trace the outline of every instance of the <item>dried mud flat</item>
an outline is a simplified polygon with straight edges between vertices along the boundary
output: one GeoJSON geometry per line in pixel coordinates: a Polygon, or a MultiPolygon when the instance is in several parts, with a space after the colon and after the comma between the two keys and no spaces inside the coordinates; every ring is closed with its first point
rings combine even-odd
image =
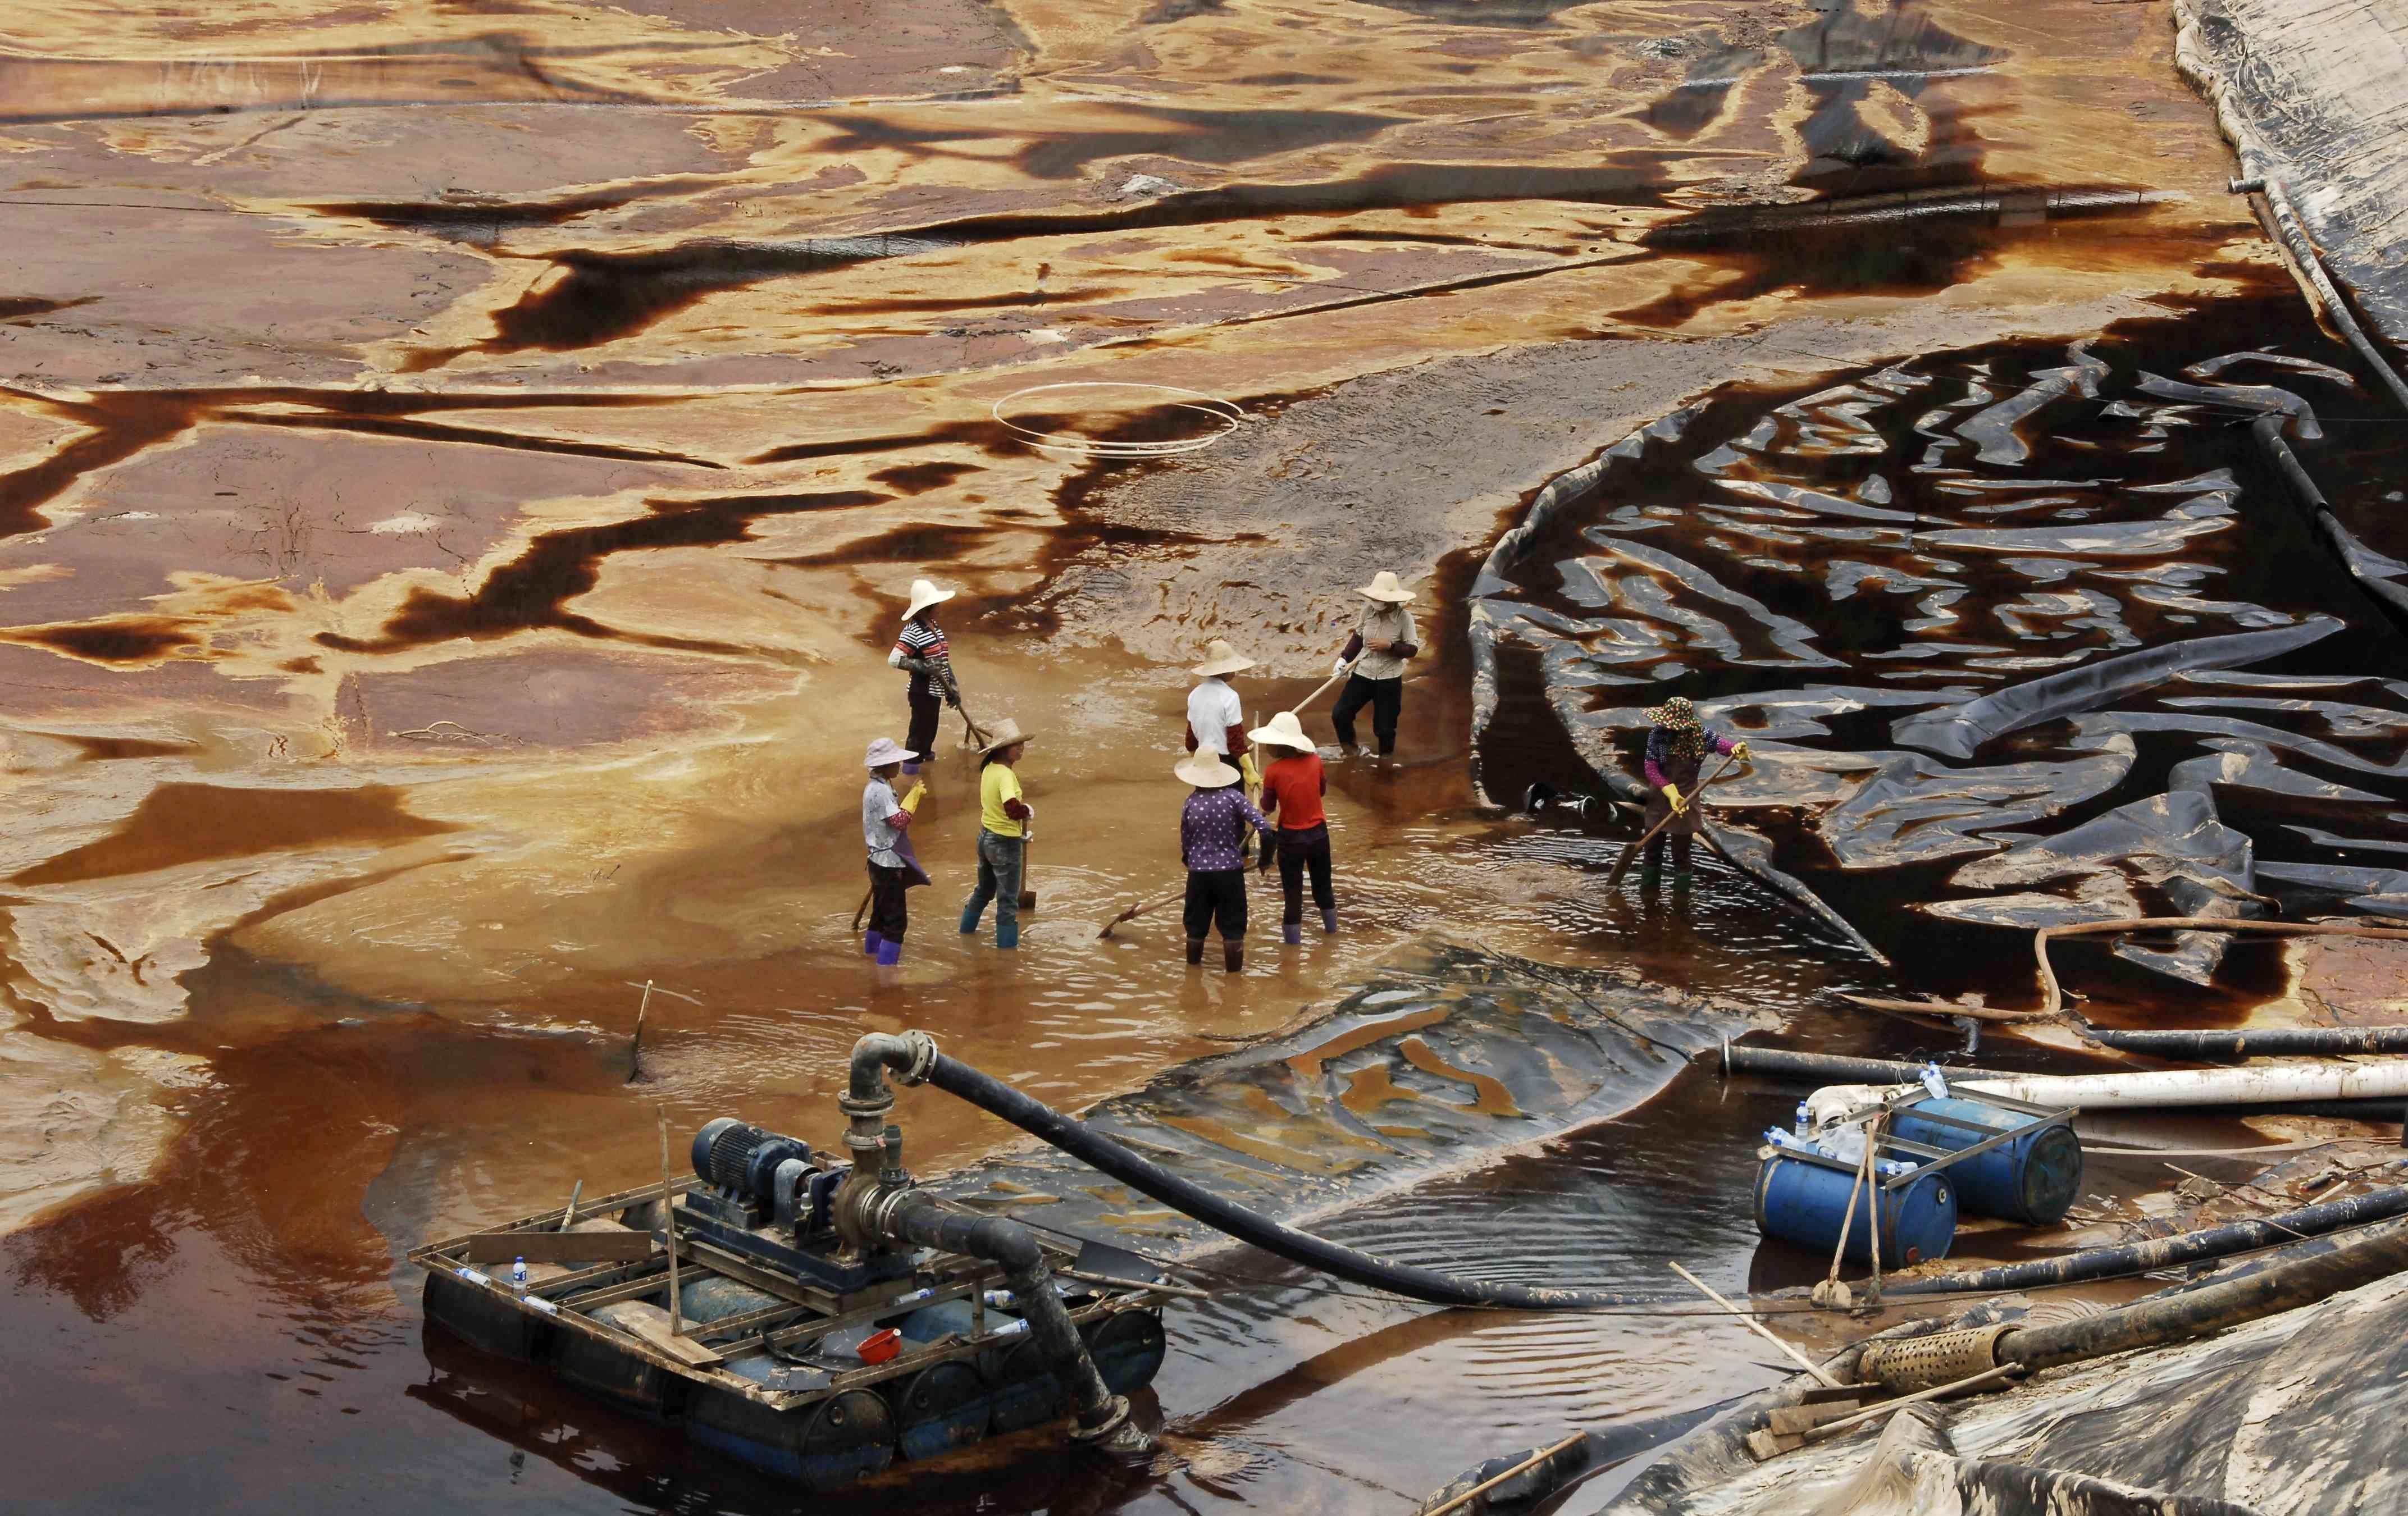
{"type": "MultiPolygon", "coordinates": [[[[654,1102],[686,1124],[727,1109],[816,1135],[855,1033],[906,1023],[1068,1106],[1327,1002],[1415,933],[1476,926],[1491,947],[1641,968],[1789,1010],[1866,966],[1737,890],[1685,918],[1606,911],[1573,858],[1474,804],[1461,601],[1477,556],[1543,482],[1714,385],[1787,386],[1915,353],[2058,338],[2265,289],[2279,277],[2157,7],[2050,0],[2000,16],[1965,6],[1162,1],[829,7],[802,28],[789,7],[248,3],[179,16],[22,0],[0,35],[0,692],[7,738],[7,1001],[0,1034],[0,1223],[20,1227],[19,1277],[95,1322],[136,1319],[172,1256],[328,1300],[328,1320],[390,1333],[393,1251],[439,1227],[551,1202],[578,1179],[647,1171],[654,1102]],[[1345,631],[1349,586],[1385,565],[1417,584],[1434,649],[1410,696],[1406,771],[1335,780],[1350,933],[1236,982],[1183,978],[1164,925],[1096,944],[1093,923],[1175,877],[1177,669],[1212,635],[1243,641],[1272,676],[1248,692],[1264,714],[1310,687],[1345,631]],[[965,586],[949,626],[975,709],[1031,727],[1041,912],[1016,964],[949,929],[976,825],[958,754],[939,766],[906,980],[882,992],[851,941],[857,752],[902,714],[884,649],[910,579],[925,571],[965,586]],[[1170,436],[1162,384],[1227,398],[1249,419],[1202,451],[1137,465],[1027,447],[994,417],[1103,439],[1170,436]],[[620,1082],[636,985],[651,979],[690,999],[658,1000],[647,1084],[620,1082]],[[1820,236],[1797,218],[1855,209],[1895,231],[1820,236]]],[[[1239,1462],[1308,1506],[1369,1499],[1376,1459],[1331,1472],[1251,1452],[1239,1462]]],[[[973,1158],[995,1132],[932,1101],[913,1118],[924,1162],[973,1158]]]]}

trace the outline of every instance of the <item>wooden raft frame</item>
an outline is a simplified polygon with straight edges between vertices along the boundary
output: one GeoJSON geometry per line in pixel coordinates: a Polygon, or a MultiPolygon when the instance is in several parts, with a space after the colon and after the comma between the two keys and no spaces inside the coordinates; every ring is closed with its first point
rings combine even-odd
{"type": "MultiPolygon", "coordinates": [[[[786,1304],[691,1325],[683,1337],[658,1341],[592,1316],[601,1307],[667,1291],[668,1240],[664,1231],[628,1232],[651,1237],[652,1251],[641,1259],[606,1262],[577,1269],[532,1264],[525,1296],[469,1261],[470,1242],[513,1232],[556,1235],[569,1209],[564,1207],[424,1245],[406,1254],[409,1264],[466,1281],[518,1310],[607,1343],[655,1367],[741,1396],[781,1412],[813,1405],[834,1394],[1025,1340],[1023,1332],[1007,1337],[987,1330],[983,1292],[1004,1281],[1000,1266],[963,1255],[944,1253],[920,1274],[843,1296],[806,1284],[681,1230],[677,1238],[680,1271],[687,1280],[721,1277],[780,1297],[786,1304]],[[779,1391],[724,1368],[725,1359],[875,1321],[879,1318],[967,1297],[972,1309],[971,1336],[950,1336],[909,1350],[885,1363],[827,1372],[826,1381],[809,1390],[779,1391]],[[934,1292],[899,1309],[895,1299],[922,1288],[934,1292]]],[[[1098,1287],[1099,1297],[1081,1307],[1063,1303],[1074,1324],[1164,1303],[1184,1290],[1134,1283],[1125,1290],[1098,1287]]],[[[581,1200],[576,1208],[580,1223],[604,1220],[631,1207],[694,1191],[701,1181],[689,1178],[581,1200]]],[[[1041,1234],[1038,1241],[1056,1275],[1075,1266],[1077,1253],[1041,1234]]]]}

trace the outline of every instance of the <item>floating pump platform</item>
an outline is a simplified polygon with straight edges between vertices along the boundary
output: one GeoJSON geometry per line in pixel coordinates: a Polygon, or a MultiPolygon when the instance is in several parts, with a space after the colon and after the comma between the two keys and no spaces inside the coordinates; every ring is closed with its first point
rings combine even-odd
{"type": "Polygon", "coordinates": [[[1161,1282],[1152,1264],[1110,1244],[1070,1242],[934,1198],[903,1170],[901,1131],[879,1122],[892,1096],[847,1097],[849,1160],[729,1118],[709,1123],[693,1139],[694,1174],[421,1247],[408,1259],[426,1270],[426,1321],[497,1355],[549,1369],[567,1383],[683,1428],[693,1441],[820,1492],[840,1489],[904,1460],[928,1459],[987,1437],[1071,1417],[1076,1440],[1124,1453],[1146,1449],[1125,1398],[1152,1381],[1167,1355],[1161,1305],[1192,1290],[1161,1282]]]}

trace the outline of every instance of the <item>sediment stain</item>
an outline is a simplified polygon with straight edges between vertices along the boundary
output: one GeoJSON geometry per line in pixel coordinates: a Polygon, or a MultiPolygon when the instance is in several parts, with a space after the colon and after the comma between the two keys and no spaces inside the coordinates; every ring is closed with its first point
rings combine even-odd
{"type": "Polygon", "coordinates": [[[635,253],[573,249],[539,255],[561,271],[494,314],[495,334],[467,348],[420,350],[404,365],[416,372],[438,367],[466,351],[576,350],[626,338],[713,294],[776,279],[836,271],[880,259],[1031,239],[1251,222],[1284,217],[1531,200],[1590,205],[1656,206],[1669,188],[1656,161],[1670,155],[1692,161],[1700,153],[1646,149],[1618,151],[1619,162],[1593,167],[1408,163],[1380,164],[1346,179],[1299,184],[1247,184],[1167,194],[1140,204],[1096,211],[1016,212],[949,220],[880,233],[775,242],[742,242],[712,237],[635,253]]]}
{"type": "MultiPolygon", "coordinates": [[[[2116,186],[2064,186],[1971,192],[1940,190],[1868,195],[1790,206],[1716,207],[1649,230],[1639,237],[1640,246],[1703,260],[1716,270],[1705,278],[1681,282],[1650,301],[1613,312],[1615,319],[1653,327],[1680,327],[1709,305],[1739,303],[1786,290],[1809,296],[1935,292],[1958,284],[2021,239],[2061,237],[2070,226],[2146,217],[2162,198],[2143,190],[2116,186]]],[[[2186,259],[2196,252],[2186,242],[2172,250],[2186,259]]],[[[2093,231],[2075,235],[2131,236],[2093,231]]]]}
{"type": "Polygon", "coordinates": [[[288,850],[365,843],[392,844],[457,831],[453,824],[415,815],[405,808],[406,791],[383,785],[325,790],[242,787],[172,781],[157,787],[108,835],[10,876],[9,883],[27,887],[69,884],[288,850]]]}
{"type": "Polygon", "coordinates": [[[678,396],[609,393],[408,393],[280,386],[97,391],[75,398],[0,385],[0,395],[86,429],[60,444],[42,461],[0,475],[0,538],[39,530],[51,523],[41,508],[86,478],[206,424],[223,423],[348,432],[436,442],[719,469],[722,464],[682,453],[478,428],[449,426],[416,419],[427,413],[659,407],[680,404],[678,396]]]}
{"type": "Polygon", "coordinates": [[[194,622],[183,617],[125,615],[78,622],[49,623],[0,628],[0,642],[39,647],[85,662],[123,668],[148,666],[174,658],[208,656],[207,644],[194,630],[194,622]]]}
{"type": "Polygon", "coordinates": [[[19,322],[94,303],[101,298],[95,294],[68,299],[51,299],[29,296],[0,297],[0,322],[19,322]]]}
{"type": "Polygon", "coordinates": [[[566,608],[567,602],[595,588],[604,561],[618,553],[671,548],[705,548],[749,540],[752,522],[768,517],[863,508],[893,499],[884,493],[858,490],[650,502],[647,514],[625,521],[548,533],[535,537],[516,559],[491,571],[475,592],[463,597],[415,588],[375,637],[356,638],[330,632],[317,634],[316,642],[345,652],[385,653],[459,638],[487,640],[538,629],[552,629],[589,637],[624,640],[668,650],[742,653],[741,646],[709,640],[664,637],[616,630],[566,608]]]}
{"type": "Polygon", "coordinates": [[[873,472],[869,477],[875,482],[885,485],[905,495],[915,495],[949,486],[964,476],[983,471],[981,465],[953,461],[932,460],[923,463],[895,465],[873,472]]]}

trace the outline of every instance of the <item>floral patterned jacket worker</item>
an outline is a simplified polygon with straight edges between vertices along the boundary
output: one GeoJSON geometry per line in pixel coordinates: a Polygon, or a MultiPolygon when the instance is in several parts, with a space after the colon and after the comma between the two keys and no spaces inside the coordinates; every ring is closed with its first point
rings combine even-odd
{"type": "Polygon", "coordinates": [[[1644,855],[1643,873],[1651,876],[1659,872],[1667,837],[1671,838],[1675,861],[1675,882],[1685,880],[1690,874],[1693,839],[1702,822],[1694,800],[1706,751],[1733,755],[1743,764],[1750,758],[1748,746],[1705,727],[1688,698],[1677,695],[1645,713],[1653,725],[1646,744],[1643,769],[1651,792],[1644,822],[1651,828],[1669,816],[1670,822],[1648,840],[1644,855]]]}

